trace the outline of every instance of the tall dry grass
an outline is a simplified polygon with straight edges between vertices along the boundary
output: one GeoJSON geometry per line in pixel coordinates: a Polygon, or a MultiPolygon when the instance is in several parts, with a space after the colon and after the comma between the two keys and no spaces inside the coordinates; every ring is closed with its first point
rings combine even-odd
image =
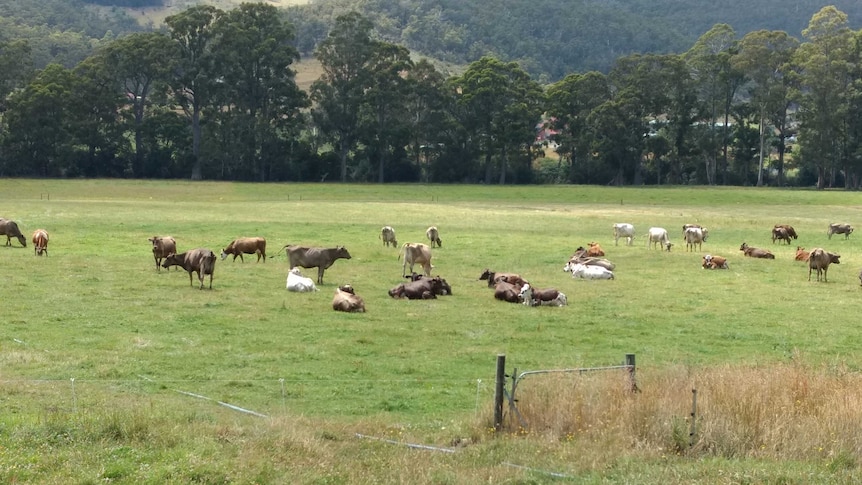
{"type": "Polygon", "coordinates": [[[526,435],[538,434],[555,440],[594,443],[595,453],[606,454],[608,450],[617,450],[624,455],[634,454],[644,458],[672,455],[779,460],[828,459],[835,467],[857,467],[857,457],[862,456],[862,435],[854,432],[862,418],[862,376],[843,367],[814,367],[795,361],[788,363],[752,367],[724,366],[695,369],[684,367],[638,372],[639,392],[632,392],[627,374],[620,372],[597,374],[528,376],[517,388],[517,406],[524,424],[510,411],[506,415],[508,431],[526,435]]]}

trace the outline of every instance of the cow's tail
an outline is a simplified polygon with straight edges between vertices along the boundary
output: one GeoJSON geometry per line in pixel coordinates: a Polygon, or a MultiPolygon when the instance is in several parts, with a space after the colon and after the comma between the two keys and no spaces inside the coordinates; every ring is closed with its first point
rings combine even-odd
{"type": "MultiPolygon", "coordinates": [[[[269,257],[270,259],[274,258],[280,254],[290,246],[292,245],[290,244],[288,244],[284,246],[279,250],[275,253],[270,255],[269,257]]],[[[285,255],[287,254],[285,251],[285,255]]]]}
{"type": "Polygon", "coordinates": [[[398,256],[398,260],[400,261],[403,254],[404,256],[406,249],[408,243],[404,243],[399,251],[398,256]]]}

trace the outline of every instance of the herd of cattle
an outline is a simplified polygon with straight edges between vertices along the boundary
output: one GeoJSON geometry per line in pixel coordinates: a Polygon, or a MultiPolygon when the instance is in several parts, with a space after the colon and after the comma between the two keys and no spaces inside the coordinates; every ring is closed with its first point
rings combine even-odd
{"type": "MultiPolygon", "coordinates": [[[[409,280],[387,291],[392,298],[434,299],[442,295],[452,295],[452,289],[448,282],[439,276],[432,277],[432,247],[443,247],[437,227],[431,226],[425,231],[429,243],[404,243],[399,249],[398,260],[403,258],[402,275],[409,280]],[[421,266],[422,274],[414,272],[415,265],[421,266]]],[[[288,291],[301,292],[319,291],[316,285],[322,284],[325,271],[339,259],[352,259],[344,246],[329,248],[286,245],[281,250],[285,251],[290,264],[286,285],[288,291]],[[317,268],[317,280],[302,276],[299,268],[317,268]]],[[[157,271],[177,265],[189,273],[190,285],[194,286],[192,274],[196,273],[201,290],[208,275],[210,290],[217,256],[212,250],[200,248],[178,253],[176,241],[172,236],[155,236],[149,239],[157,271]]],[[[536,288],[519,274],[496,272],[486,268],[478,280],[488,280],[488,286],[494,289],[494,297],[499,300],[533,306],[546,305],[567,306],[567,296],[555,288],[536,288]]],[[[580,246],[562,268],[575,278],[594,280],[614,280],[615,264],[605,258],[605,253],[598,242],[590,242],[586,248],[580,246]]],[[[807,262],[809,269],[808,280],[815,273],[817,281],[827,281],[827,272],[830,264],[840,264],[840,255],[818,248],[807,251],[798,245],[794,260],[807,262]]],[[[238,256],[244,263],[244,255],[256,255],[257,262],[266,261],[266,239],[262,237],[243,237],[231,241],[220,253],[222,261],[232,254],[234,262],[238,256]]],[[[333,310],[349,312],[365,312],[365,303],[349,283],[336,287],[332,304],[333,310]]],[[[708,229],[698,224],[686,224],[681,228],[687,251],[700,251],[709,234],[708,229]]],[[[660,227],[650,227],[646,235],[646,248],[670,251],[674,245],[667,230],[660,227]]],[[[26,240],[15,221],[0,218],[0,236],[7,236],[6,246],[10,246],[13,237],[25,248],[26,240]]],[[[622,239],[630,247],[635,239],[635,226],[630,223],[615,223],[613,227],[614,245],[622,239]]],[[[772,242],[791,242],[799,237],[792,225],[777,224],[771,230],[772,242]]],[[[701,259],[702,269],[729,269],[727,258],[706,253],[701,259]]],[[[38,228],[32,235],[35,255],[47,255],[48,232],[38,228]]],[[[769,250],[750,246],[744,241],[739,248],[745,257],[775,259],[775,255],[769,250]]],[[[834,223],[828,226],[827,235],[830,240],[837,233],[849,238],[855,229],[848,223],[834,223]]],[[[392,226],[383,226],[379,236],[385,247],[398,247],[395,231],[392,226]]],[[[862,285],[862,271],[858,277],[862,285]]]]}

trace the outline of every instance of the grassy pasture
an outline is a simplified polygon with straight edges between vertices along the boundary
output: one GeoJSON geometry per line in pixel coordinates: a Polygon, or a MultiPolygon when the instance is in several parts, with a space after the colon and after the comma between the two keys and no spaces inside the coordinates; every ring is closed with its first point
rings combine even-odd
{"type": "MultiPolygon", "coordinates": [[[[572,460],[572,453],[546,441],[486,440],[485,431],[493,391],[494,357],[503,352],[518,370],[618,364],[626,353],[636,353],[643,386],[670,368],[689,375],[726,366],[757,367],[798,362],[857,373],[861,332],[853,317],[862,309],[858,276],[862,261],[858,236],[826,238],[828,222],[861,223],[862,193],[736,188],[646,188],[194,183],[91,180],[69,181],[0,179],[0,216],[16,220],[25,234],[44,227],[51,235],[48,257],[36,258],[31,247],[0,247],[0,290],[4,306],[0,337],[0,405],[0,481],[81,482],[99,477],[117,482],[287,482],[282,472],[303,470],[294,478],[305,483],[407,482],[456,483],[505,480],[531,473],[498,466],[504,456],[544,455],[540,462],[552,469],[572,460]],[[212,291],[190,287],[185,271],[156,271],[146,238],[167,233],[176,237],[180,251],[205,246],[217,252],[236,236],[261,235],[269,242],[267,263],[218,261],[212,291]],[[377,233],[384,224],[395,226],[399,242],[423,241],[426,226],[438,225],[444,246],[434,251],[435,272],[449,280],[455,295],[432,301],[392,300],[385,292],[402,280],[396,249],[383,247],[377,233]],[[335,262],[318,294],[291,294],[284,289],[288,263],[280,248],[289,243],[347,247],[354,258],[335,262]],[[494,301],[491,290],[476,278],[484,268],[522,273],[538,287],[555,286],[568,295],[568,308],[531,308],[494,301]],[[829,283],[808,282],[805,264],[793,261],[795,246],[772,244],[769,230],[776,222],[793,224],[807,250],[819,246],[841,254],[842,263],[829,269],[829,283]],[[486,443],[449,462],[443,455],[416,459],[412,452],[348,438],[363,432],[442,443],[463,437],[486,443]],[[561,268],[576,246],[599,241],[617,266],[616,281],[575,281],[561,268]],[[631,247],[613,246],[612,223],[632,222],[641,236],[650,225],[667,227],[676,246],[671,253],[649,250],[640,236],[631,247]],[[340,314],[329,308],[335,285],[349,281],[366,300],[367,314],[340,314]],[[700,253],[686,253],[680,227],[689,221],[706,225],[711,234],[700,253]],[[273,417],[268,423],[177,391],[198,394],[273,417]],[[738,249],[742,241],[774,251],[775,261],[744,259],[738,249]],[[728,257],[729,271],[703,271],[698,263],[705,252],[728,257]],[[54,446],[60,465],[45,465],[43,446],[54,446]]],[[[598,468],[612,465],[619,481],[694,483],[690,479],[732,465],[676,462],[668,474],[667,463],[650,457],[625,461],[580,463],[586,481],[602,481],[598,468]]],[[[809,465],[795,461],[766,465],[767,472],[788,469],[810,474],[809,465]]]]}

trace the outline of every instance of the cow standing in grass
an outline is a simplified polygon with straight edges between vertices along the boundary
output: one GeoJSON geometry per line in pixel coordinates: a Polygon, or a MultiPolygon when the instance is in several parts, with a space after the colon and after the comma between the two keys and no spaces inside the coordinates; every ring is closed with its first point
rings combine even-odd
{"type": "Polygon", "coordinates": [[[317,284],[322,284],[325,270],[332,266],[337,259],[351,259],[351,256],[344,246],[339,246],[332,248],[310,247],[291,245],[287,245],[282,249],[286,249],[287,254],[291,268],[299,267],[306,268],[318,268],[318,273],[317,284]]]}
{"type": "Polygon", "coordinates": [[[188,272],[190,280],[190,285],[193,285],[192,277],[192,273],[196,273],[200,282],[200,289],[203,289],[205,276],[209,274],[209,289],[212,289],[212,282],[216,257],[215,253],[208,249],[202,248],[198,248],[178,254],[173,254],[166,256],[161,266],[167,269],[171,266],[179,266],[188,272]]]}
{"type": "Polygon", "coordinates": [[[242,237],[232,241],[227,247],[222,250],[221,255],[222,260],[226,259],[229,255],[233,255],[234,262],[238,255],[243,263],[244,261],[243,254],[257,254],[257,262],[266,261],[266,239],[262,237],[242,237]]]}
{"type": "Polygon", "coordinates": [[[808,281],[810,281],[812,271],[816,272],[817,281],[820,281],[822,276],[823,282],[827,282],[827,272],[830,264],[840,264],[840,255],[829,252],[821,248],[815,248],[810,252],[809,261],[809,268],[808,281]]]}
{"type": "Polygon", "coordinates": [[[166,257],[172,254],[176,254],[177,250],[176,242],[174,238],[170,236],[155,236],[148,239],[152,245],[152,251],[157,271],[160,271],[162,262],[166,257]]]}
{"type": "Polygon", "coordinates": [[[397,247],[397,241],[395,231],[391,226],[383,226],[379,238],[382,239],[384,246],[388,247],[389,246],[397,247]]]}
{"type": "Polygon", "coordinates": [[[47,251],[48,241],[49,239],[47,231],[43,229],[37,229],[34,233],[32,237],[32,241],[34,245],[34,252],[36,256],[41,256],[43,252],[46,256],[48,255],[47,251]]]}
{"type": "Polygon", "coordinates": [[[23,247],[26,247],[26,237],[21,232],[18,226],[14,221],[0,218],[0,236],[4,235],[7,237],[6,246],[11,246],[11,238],[16,238],[23,247]]]}

